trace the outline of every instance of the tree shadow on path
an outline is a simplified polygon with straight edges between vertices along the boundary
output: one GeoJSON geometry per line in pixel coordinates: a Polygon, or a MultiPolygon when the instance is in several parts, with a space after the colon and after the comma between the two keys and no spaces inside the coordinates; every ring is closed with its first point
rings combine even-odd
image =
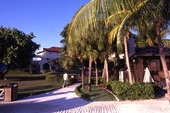
{"type": "Polygon", "coordinates": [[[53,91],[46,93],[29,97],[25,99],[11,102],[0,102],[0,113],[48,113],[57,112],[65,110],[69,110],[74,108],[79,107],[86,105],[90,103],[90,101],[84,100],[78,97],[74,92],[75,87],[72,88],[72,85],[71,88],[63,89],[65,88],[61,89],[54,91],[53,91]]]}

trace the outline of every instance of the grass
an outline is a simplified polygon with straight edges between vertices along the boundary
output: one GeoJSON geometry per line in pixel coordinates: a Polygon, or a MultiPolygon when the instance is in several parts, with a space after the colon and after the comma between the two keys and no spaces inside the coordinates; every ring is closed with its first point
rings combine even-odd
{"type": "MultiPolygon", "coordinates": [[[[0,84],[17,83],[18,85],[18,98],[25,98],[25,97],[34,95],[49,91],[61,88],[63,82],[62,77],[61,75],[60,77],[61,79],[59,81],[55,82],[50,82],[45,80],[46,75],[53,74],[59,76],[58,74],[54,73],[36,74],[31,74],[27,72],[25,72],[21,70],[9,70],[9,71],[5,76],[6,79],[4,80],[0,80],[0,84]]],[[[84,90],[82,89],[80,89],[79,94],[80,92],[84,95],[86,95],[82,98],[89,100],[94,101],[111,101],[116,100],[113,95],[112,95],[108,92],[107,91],[95,86],[96,85],[92,85],[92,91],[90,92],[87,91],[87,85],[84,90]]]]}
{"type": "Polygon", "coordinates": [[[116,101],[116,98],[111,94],[105,90],[101,88],[94,85],[91,86],[91,92],[90,92],[86,89],[89,89],[87,87],[89,86],[86,85],[84,90],[83,88],[82,90],[81,85],[77,87],[76,90],[76,94],[84,99],[92,101],[116,101]]]}
{"type": "Polygon", "coordinates": [[[2,84],[17,83],[18,85],[18,98],[23,98],[28,96],[32,96],[33,95],[38,94],[49,91],[56,89],[57,89],[61,88],[62,84],[62,77],[60,81],[52,82],[46,81],[45,78],[46,74],[47,75],[51,73],[41,74],[31,74],[26,72],[15,70],[10,70],[7,74],[6,76],[5,74],[5,80],[0,80],[0,84],[2,84]]]}

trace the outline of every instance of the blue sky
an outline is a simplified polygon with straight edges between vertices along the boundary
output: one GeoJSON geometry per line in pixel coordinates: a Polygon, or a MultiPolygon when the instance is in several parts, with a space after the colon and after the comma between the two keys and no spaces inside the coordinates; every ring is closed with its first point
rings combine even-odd
{"type": "Polygon", "coordinates": [[[33,41],[41,45],[41,48],[47,48],[53,46],[57,46],[61,47],[62,45],[59,41],[63,38],[59,35],[63,30],[63,29],[67,24],[71,22],[71,20],[75,13],[79,8],[91,0],[1,0],[0,3],[0,26],[13,28],[17,28],[17,29],[22,31],[27,34],[31,32],[33,32],[36,37],[33,41]]]}
{"type": "Polygon", "coordinates": [[[17,28],[17,29],[22,31],[27,34],[31,32],[33,32],[36,37],[32,40],[35,42],[41,45],[41,48],[47,48],[53,46],[57,46],[61,47],[62,45],[59,41],[63,38],[59,35],[63,30],[64,27],[69,23],[70,23],[72,18],[78,9],[82,7],[82,6],[90,1],[91,0],[0,0],[0,26],[13,28],[17,28]]]}

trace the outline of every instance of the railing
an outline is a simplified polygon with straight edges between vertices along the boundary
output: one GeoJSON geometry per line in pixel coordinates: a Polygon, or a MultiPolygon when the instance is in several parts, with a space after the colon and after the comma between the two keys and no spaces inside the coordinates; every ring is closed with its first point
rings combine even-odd
{"type": "Polygon", "coordinates": [[[4,89],[0,89],[0,100],[3,100],[4,98],[4,89]]]}

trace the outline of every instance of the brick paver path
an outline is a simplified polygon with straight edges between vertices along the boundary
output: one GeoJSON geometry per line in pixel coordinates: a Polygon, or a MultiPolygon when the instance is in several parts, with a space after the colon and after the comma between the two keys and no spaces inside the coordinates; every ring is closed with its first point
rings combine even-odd
{"type": "Polygon", "coordinates": [[[119,101],[121,102],[116,101],[96,102],[92,102],[84,100],[78,97],[74,92],[75,87],[80,84],[75,84],[73,85],[68,87],[42,94],[19,100],[11,102],[0,102],[0,113],[170,113],[170,104],[168,100],[164,98],[160,99],[143,100],[137,101],[119,101]]]}

